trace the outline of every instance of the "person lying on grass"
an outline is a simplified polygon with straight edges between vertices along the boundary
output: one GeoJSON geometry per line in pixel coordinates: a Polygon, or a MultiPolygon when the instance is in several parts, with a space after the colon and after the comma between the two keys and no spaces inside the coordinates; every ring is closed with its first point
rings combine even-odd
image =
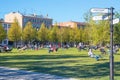
{"type": "Polygon", "coordinates": [[[96,59],[98,61],[100,57],[99,55],[95,55],[92,51],[92,49],[89,49],[88,53],[88,57],[89,56],[96,59]]]}
{"type": "Polygon", "coordinates": [[[21,48],[17,50],[22,51],[23,51],[27,49],[27,45],[26,45],[21,48]]]}

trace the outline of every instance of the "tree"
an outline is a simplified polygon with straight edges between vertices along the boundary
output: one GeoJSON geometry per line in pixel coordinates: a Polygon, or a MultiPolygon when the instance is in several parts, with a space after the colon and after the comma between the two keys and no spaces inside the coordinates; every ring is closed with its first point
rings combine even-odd
{"type": "Polygon", "coordinates": [[[116,24],[114,26],[114,42],[115,44],[119,44],[120,42],[120,36],[119,38],[120,34],[120,23],[116,24]]]}
{"type": "Polygon", "coordinates": [[[80,37],[81,39],[80,35],[81,37],[80,32],[80,31],[76,23],[75,23],[73,28],[70,28],[69,31],[69,35],[70,39],[69,37],[69,42],[75,42],[73,43],[80,42],[80,37]]]}
{"type": "Polygon", "coordinates": [[[115,14],[115,18],[120,18],[120,12],[117,12],[116,10],[115,14]]]}
{"type": "Polygon", "coordinates": [[[91,19],[88,24],[90,24],[86,26],[88,27],[84,30],[88,30],[84,32],[88,32],[87,33],[85,36],[87,35],[88,36],[88,40],[89,44],[93,44],[94,38],[95,36],[93,35],[97,33],[95,33],[96,26],[95,21],[94,21],[91,19]]]}
{"type": "Polygon", "coordinates": [[[84,13],[84,18],[87,24],[88,23],[91,21],[92,17],[92,13],[88,11],[89,12],[84,13]]]}
{"type": "Polygon", "coordinates": [[[74,36],[74,31],[71,27],[70,29],[69,34],[70,35],[69,42],[73,43],[74,41],[75,43],[74,36]]]}
{"type": "Polygon", "coordinates": [[[109,42],[110,42],[110,32],[109,21],[100,21],[97,28],[98,29],[97,34],[98,32],[98,39],[100,40],[98,40],[100,44],[106,45],[105,44],[109,42]]]}
{"type": "Polygon", "coordinates": [[[38,32],[38,40],[41,40],[39,41],[44,42],[48,41],[48,29],[46,27],[44,23],[42,23],[40,28],[38,32]]]}
{"type": "Polygon", "coordinates": [[[59,29],[60,34],[58,38],[59,38],[60,42],[69,42],[69,36],[70,38],[69,33],[69,28],[67,27],[61,27],[63,28],[59,29]]]}
{"type": "Polygon", "coordinates": [[[87,24],[86,26],[88,27],[83,31],[87,32],[83,34],[85,35],[83,36],[88,35],[88,39],[90,43],[95,45],[98,44],[104,44],[110,41],[109,34],[109,30],[110,30],[109,26],[109,22],[107,21],[93,21],[92,18],[92,14],[89,12],[85,13],[85,16],[84,17],[87,24]]]}
{"type": "Polygon", "coordinates": [[[49,34],[50,41],[54,42],[58,42],[59,41],[58,38],[59,40],[58,36],[59,38],[58,31],[58,27],[56,23],[52,28],[50,32],[50,36],[49,34]]]}
{"type": "Polygon", "coordinates": [[[25,26],[25,28],[23,30],[23,39],[27,44],[32,42],[32,39],[33,41],[36,37],[36,32],[35,27],[34,29],[31,22],[28,22],[25,26]]]}
{"type": "Polygon", "coordinates": [[[74,38],[75,42],[80,42],[81,35],[80,34],[80,30],[77,25],[78,24],[75,24],[73,29],[74,33],[74,38]]]}
{"type": "Polygon", "coordinates": [[[82,36],[82,41],[89,44],[90,42],[90,28],[91,27],[87,26],[82,30],[84,31],[79,30],[82,32],[80,32],[82,36]]]}
{"type": "Polygon", "coordinates": [[[15,48],[17,46],[17,42],[21,40],[22,29],[21,28],[16,18],[15,17],[13,24],[12,22],[11,26],[8,31],[8,39],[11,41],[15,42],[15,48]]]}
{"type": "MultiPolygon", "coordinates": [[[[118,24],[114,24],[114,28],[113,26],[114,30],[114,42],[115,44],[119,44],[120,42],[120,36],[119,38],[120,32],[120,21],[118,24]]],[[[115,12],[115,18],[120,18],[120,12],[115,12]]]]}
{"type": "Polygon", "coordinates": [[[0,42],[4,39],[6,38],[6,33],[1,23],[0,24],[0,42]]]}
{"type": "Polygon", "coordinates": [[[109,30],[110,30],[109,26],[109,22],[107,21],[98,21],[96,22],[91,20],[89,23],[90,27],[89,26],[89,31],[88,31],[90,35],[89,35],[91,43],[95,45],[98,44],[105,44],[109,42],[110,41],[109,38],[110,40],[109,35],[109,30]]]}
{"type": "Polygon", "coordinates": [[[84,28],[80,28],[79,30],[78,28],[78,38],[79,42],[85,42],[84,38],[85,40],[84,35],[84,28]]]}
{"type": "Polygon", "coordinates": [[[95,29],[91,27],[94,25],[94,21],[92,20],[92,16],[93,17],[91,12],[87,12],[84,14],[84,18],[86,23],[86,28],[84,28],[84,32],[82,33],[83,37],[83,41],[87,43],[91,44],[93,40],[92,39],[92,32],[93,34],[92,29],[95,29]]]}

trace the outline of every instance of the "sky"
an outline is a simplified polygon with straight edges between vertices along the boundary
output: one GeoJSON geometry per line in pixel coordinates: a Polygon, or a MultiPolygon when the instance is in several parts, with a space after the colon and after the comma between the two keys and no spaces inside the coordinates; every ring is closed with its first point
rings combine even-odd
{"type": "Polygon", "coordinates": [[[9,13],[12,12],[16,12],[18,11],[24,14],[31,14],[35,13],[34,14],[46,16],[48,13],[48,17],[52,18],[53,19],[53,23],[58,22],[58,23],[60,22],[75,21],[79,22],[83,22],[85,21],[84,18],[84,14],[90,11],[91,8],[106,8],[115,7],[114,12],[116,11],[120,12],[120,0],[2,0],[0,3],[0,18],[4,18],[4,15],[9,13]]]}

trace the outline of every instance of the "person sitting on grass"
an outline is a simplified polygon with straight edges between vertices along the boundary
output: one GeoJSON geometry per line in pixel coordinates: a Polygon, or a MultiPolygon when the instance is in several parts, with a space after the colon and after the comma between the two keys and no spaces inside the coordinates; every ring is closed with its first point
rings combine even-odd
{"type": "Polygon", "coordinates": [[[48,52],[50,53],[51,52],[57,52],[58,50],[58,46],[52,46],[50,47],[48,52]]]}
{"type": "Polygon", "coordinates": [[[92,49],[89,49],[88,54],[90,57],[94,58],[98,61],[100,57],[99,55],[95,55],[92,51],[92,49]]]}
{"type": "Polygon", "coordinates": [[[52,47],[49,48],[49,53],[54,51],[54,48],[52,47]]]}

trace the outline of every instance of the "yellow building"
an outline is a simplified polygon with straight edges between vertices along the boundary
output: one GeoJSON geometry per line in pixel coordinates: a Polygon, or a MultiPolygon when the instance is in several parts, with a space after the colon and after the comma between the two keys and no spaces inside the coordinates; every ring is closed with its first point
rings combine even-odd
{"type": "Polygon", "coordinates": [[[67,22],[62,22],[58,23],[58,27],[59,26],[63,27],[61,26],[66,27],[74,28],[76,25],[78,28],[83,27],[87,24],[83,22],[81,22],[69,21],[67,22]]]}

